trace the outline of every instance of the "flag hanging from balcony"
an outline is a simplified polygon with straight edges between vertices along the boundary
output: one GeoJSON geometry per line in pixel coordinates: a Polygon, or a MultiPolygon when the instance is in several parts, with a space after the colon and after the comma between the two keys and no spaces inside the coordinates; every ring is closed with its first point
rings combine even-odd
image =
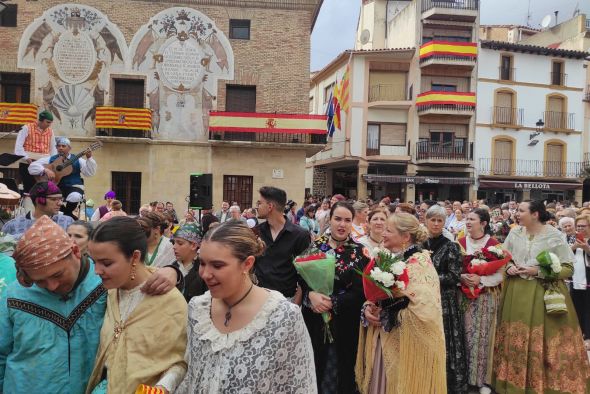
{"type": "Polygon", "coordinates": [[[330,97],[327,103],[328,103],[326,111],[327,121],[327,133],[329,137],[332,137],[335,131],[334,116],[333,95],[334,94],[330,93],[330,97]]]}
{"type": "Polygon", "coordinates": [[[350,106],[350,92],[349,88],[350,82],[350,62],[352,57],[352,53],[345,70],[344,74],[340,83],[340,87],[339,91],[340,95],[339,99],[341,108],[344,112],[348,114],[350,106]]]}
{"type": "Polygon", "coordinates": [[[150,109],[142,108],[110,107],[96,107],[96,128],[130,129],[141,130],[151,130],[152,126],[152,114],[150,109]]]}
{"type": "Polygon", "coordinates": [[[326,134],[327,115],[274,114],[264,113],[212,112],[210,114],[209,131],[225,132],[255,132],[278,133],[301,134],[326,134]]]}
{"type": "Polygon", "coordinates": [[[468,42],[458,42],[436,41],[431,41],[421,46],[420,51],[420,57],[421,59],[436,55],[441,55],[461,57],[469,57],[473,58],[477,57],[477,44],[468,42]]]}
{"type": "Polygon", "coordinates": [[[437,104],[440,105],[453,105],[474,107],[476,104],[476,100],[475,93],[469,92],[448,92],[430,91],[419,94],[416,98],[416,106],[433,105],[437,104]]]}
{"type": "Polygon", "coordinates": [[[332,96],[333,109],[334,113],[334,124],[336,128],[341,129],[341,110],[340,91],[338,82],[336,81],[334,85],[332,96]]]}
{"type": "Polygon", "coordinates": [[[0,124],[14,124],[18,125],[23,124],[34,122],[37,120],[37,106],[33,104],[13,103],[0,103],[0,124]]]}

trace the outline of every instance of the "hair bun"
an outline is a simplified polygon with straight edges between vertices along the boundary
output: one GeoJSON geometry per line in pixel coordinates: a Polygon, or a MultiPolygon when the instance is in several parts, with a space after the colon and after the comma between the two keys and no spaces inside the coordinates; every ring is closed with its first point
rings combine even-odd
{"type": "Polygon", "coordinates": [[[420,225],[417,229],[414,235],[415,241],[418,245],[426,241],[429,237],[427,229],[424,226],[420,225]]]}
{"type": "Polygon", "coordinates": [[[255,252],[254,256],[256,257],[261,256],[264,252],[266,248],[266,244],[265,243],[261,238],[257,237],[257,244],[258,248],[255,252]]]}

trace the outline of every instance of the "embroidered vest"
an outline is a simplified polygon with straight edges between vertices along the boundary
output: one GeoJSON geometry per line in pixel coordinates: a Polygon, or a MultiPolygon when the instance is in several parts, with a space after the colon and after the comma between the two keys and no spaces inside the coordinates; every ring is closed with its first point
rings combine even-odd
{"type": "MultiPolygon", "coordinates": [[[[81,168],[80,163],[77,159],[72,165],[72,172],[70,175],[63,177],[60,181],[58,186],[66,186],[83,185],[83,180],[81,177],[80,170],[81,168]]],[[[49,163],[53,163],[59,156],[59,155],[50,156],[49,163]]],[[[68,158],[73,158],[75,155],[70,154],[68,158]]]]}
{"type": "Polygon", "coordinates": [[[52,143],[51,138],[53,135],[52,129],[48,128],[44,131],[39,128],[37,123],[33,122],[26,125],[28,129],[28,134],[23,145],[24,151],[29,152],[47,154],[50,152],[50,144],[52,143]]]}

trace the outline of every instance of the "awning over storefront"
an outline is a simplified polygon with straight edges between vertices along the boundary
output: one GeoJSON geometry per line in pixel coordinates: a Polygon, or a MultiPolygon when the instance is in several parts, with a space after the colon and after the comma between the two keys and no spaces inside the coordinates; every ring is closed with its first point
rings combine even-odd
{"type": "Polygon", "coordinates": [[[366,174],[362,177],[368,182],[402,183],[419,184],[440,184],[463,185],[470,185],[474,184],[474,178],[446,177],[422,176],[387,175],[376,175],[366,174]]]}
{"type": "Polygon", "coordinates": [[[489,180],[479,179],[479,188],[483,189],[487,188],[502,189],[531,190],[578,190],[582,189],[583,185],[581,182],[555,182],[533,181],[518,181],[496,180],[489,180]]]}

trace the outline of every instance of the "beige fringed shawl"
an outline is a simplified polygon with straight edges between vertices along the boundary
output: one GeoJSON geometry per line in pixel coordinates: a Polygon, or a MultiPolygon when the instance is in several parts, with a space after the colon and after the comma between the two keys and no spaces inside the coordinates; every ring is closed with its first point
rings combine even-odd
{"type": "Polygon", "coordinates": [[[409,285],[405,292],[411,300],[408,307],[400,312],[399,316],[401,325],[386,333],[379,327],[370,326],[367,328],[361,327],[360,332],[355,374],[360,391],[364,394],[370,393],[371,378],[374,362],[375,349],[379,336],[381,345],[386,379],[387,394],[431,394],[446,393],[446,357],[439,278],[427,252],[421,252],[413,255],[408,265],[409,285]]]}
{"type": "Polygon", "coordinates": [[[165,372],[177,365],[187,369],[184,357],[187,340],[186,328],[187,320],[187,304],[181,293],[176,288],[168,293],[160,296],[146,296],[131,314],[125,324],[125,328],[115,340],[115,324],[122,319],[117,298],[117,290],[109,290],[106,313],[100,336],[100,345],[94,369],[87,388],[89,394],[99,382],[107,360],[109,365],[107,378],[109,394],[124,394],[135,393],[136,388],[141,384],[154,386],[165,372]]]}

